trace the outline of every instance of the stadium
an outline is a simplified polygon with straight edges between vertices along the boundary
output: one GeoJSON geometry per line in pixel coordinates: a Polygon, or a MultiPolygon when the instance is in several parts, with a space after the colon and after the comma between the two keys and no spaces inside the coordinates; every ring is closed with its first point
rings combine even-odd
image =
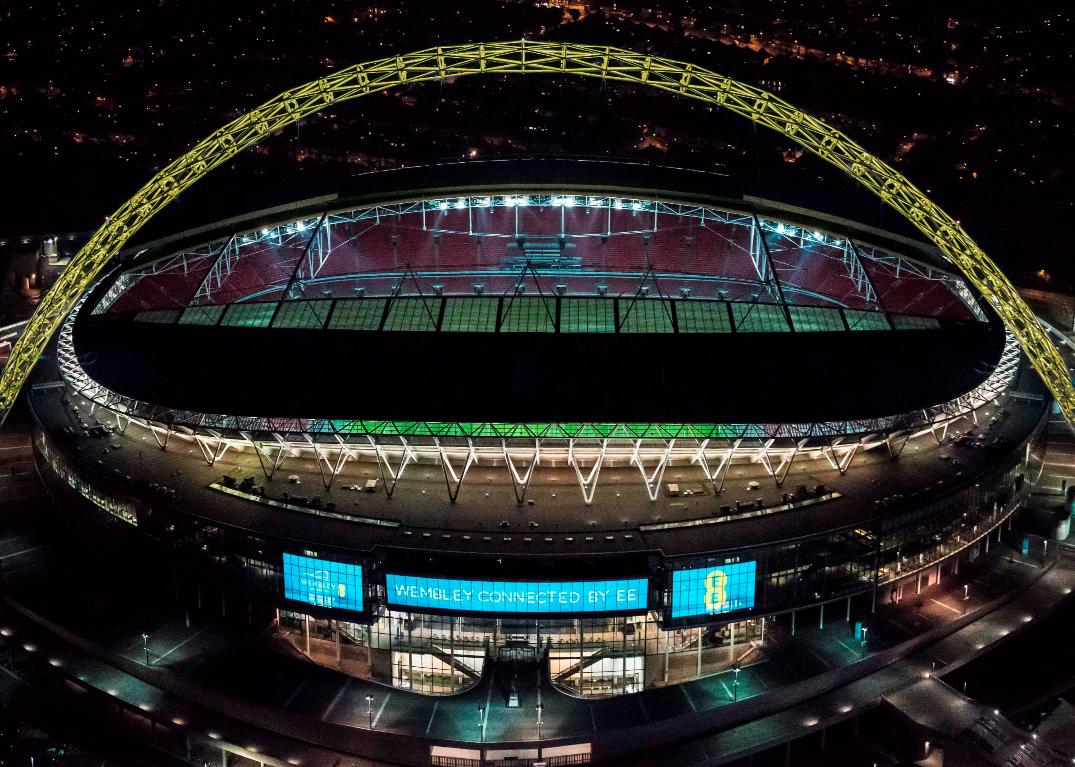
{"type": "MultiPolygon", "coordinates": [[[[168,573],[178,600],[266,625],[279,651],[346,677],[321,720],[369,730],[370,739],[347,750],[389,763],[464,765],[503,762],[565,764],[612,758],[774,712],[892,663],[921,645],[894,644],[868,659],[879,610],[996,563],[991,547],[1019,548],[1013,524],[1039,473],[1052,392],[1065,410],[1070,382],[1053,368],[1058,357],[1006,281],[956,224],[926,228],[944,213],[900,202],[921,193],[885,181],[881,195],[929,236],[920,240],[834,215],[743,194],[720,174],[605,159],[523,158],[414,167],[360,176],[353,190],[224,219],[121,250],[136,227],[179,188],[156,178],[98,233],[85,251],[104,272],[83,268],[22,339],[46,350],[28,385],[37,471],[88,547],[144,557],[168,573]],[[840,624],[852,672],[775,671],[798,636],[840,624]],[[689,685],[730,675],[726,715],[689,685]],[[391,694],[406,743],[372,738],[391,694]],[[682,690],[687,708],[656,724],[667,690],[682,690]],[[740,674],[761,684],[740,702],[740,674]],[[434,726],[439,706],[453,721],[434,726]]],[[[185,159],[198,175],[216,167],[195,149],[185,159]]],[[[17,353],[3,381],[30,372],[17,353]]],[[[231,155],[238,147],[214,133],[212,149],[231,155]]],[[[827,137],[818,153],[830,160],[840,148],[827,137]]],[[[842,704],[833,721],[855,715],[842,704]]]]}
{"type": "Polygon", "coordinates": [[[280,611],[279,626],[313,659],[321,642],[344,643],[355,675],[426,694],[455,693],[479,682],[486,657],[544,659],[555,685],[584,697],[617,695],[713,673],[743,660],[779,622],[843,618],[942,578],[1004,526],[1025,493],[1029,450],[1045,411],[1042,398],[1012,403],[1013,390],[1027,386],[1018,350],[987,306],[927,248],[889,233],[763,200],[722,198],[720,177],[613,163],[536,161],[450,165],[373,175],[363,200],[314,200],[181,234],[141,251],[88,294],[58,337],[59,386],[35,389],[41,467],[97,505],[115,525],[201,555],[190,576],[280,611]],[[152,460],[159,474],[129,481],[133,463],[152,460]],[[183,488],[171,487],[175,469],[184,471],[183,488]]]}

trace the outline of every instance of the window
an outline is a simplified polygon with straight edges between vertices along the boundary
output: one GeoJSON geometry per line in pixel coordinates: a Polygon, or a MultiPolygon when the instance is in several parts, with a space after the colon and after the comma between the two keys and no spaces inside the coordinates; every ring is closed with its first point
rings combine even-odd
{"type": "Polygon", "coordinates": [[[329,329],[356,330],[379,330],[385,305],[385,298],[358,298],[356,299],[342,299],[337,301],[335,307],[328,324],[329,329]]]}
{"type": "Polygon", "coordinates": [[[505,298],[503,302],[501,332],[515,332],[550,333],[556,331],[554,322],[556,309],[555,298],[516,296],[512,298],[505,298]]]}
{"type": "Polygon", "coordinates": [[[179,324],[188,325],[216,325],[226,307],[225,305],[211,305],[209,306],[193,306],[186,309],[180,317],[179,324]]]}
{"type": "Polygon", "coordinates": [[[439,317],[442,299],[438,297],[400,297],[392,300],[387,318],[383,329],[387,331],[399,331],[428,332],[435,331],[439,317]]]}
{"type": "Polygon", "coordinates": [[[618,301],[620,316],[620,332],[625,333],[673,333],[670,304],[662,299],[650,299],[640,298],[636,300],[622,298],[618,301]]]}
{"type": "Polygon", "coordinates": [[[614,304],[612,300],[605,298],[562,298],[560,302],[560,333],[610,333],[615,332],[615,323],[614,304]]]}
{"type": "Polygon", "coordinates": [[[940,327],[940,322],[936,318],[928,317],[918,317],[903,315],[892,315],[891,319],[894,329],[903,330],[936,329],[940,327]]]}
{"type": "Polygon", "coordinates": [[[789,329],[783,307],[779,305],[754,303],[733,303],[732,308],[737,332],[787,332],[789,329]]]}
{"type": "Polygon", "coordinates": [[[290,301],[281,304],[272,324],[274,328],[322,328],[329,313],[332,301],[328,300],[318,300],[316,301],[290,301]]]}
{"type": "Polygon", "coordinates": [[[845,309],[844,313],[849,329],[854,331],[887,330],[891,329],[887,319],[883,312],[875,312],[845,309]]]}
{"type": "Polygon", "coordinates": [[[135,320],[141,322],[168,324],[174,324],[179,316],[179,310],[169,310],[153,310],[140,312],[135,316],[135,320]]]}
{"type": "Polygon", "coordinates": [[[445,299],[444,313],[441,330],[447,332],[495,332],[499,299],[486,297],[457,297],[445,299]]]}
{"type": "Polygon", "coordinates": [[[678,327],[680,333],[728,333],[732,331],[727,304],[721,301],[681,300],[676,303],[678,327]]]}
{"type": "Polygon", "coordinates": [[[229,306],[221,323],[222,326],[239,327],[256,327],[261,328],[268,327],[272,319],[277,306],[275,303],[250,303],[234,304],[229,306]]]}
{"type": "Polygon", "coordinates": [[[841,331],[845,329],[839,309],[833,308],[798,306],[790,306],[789,310],[794,328],[798,332],[818,332],[841,331]]]}

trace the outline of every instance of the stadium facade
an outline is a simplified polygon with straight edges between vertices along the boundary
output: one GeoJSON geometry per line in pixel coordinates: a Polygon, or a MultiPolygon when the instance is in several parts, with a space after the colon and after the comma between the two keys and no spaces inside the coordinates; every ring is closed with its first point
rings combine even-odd
{"type": "Polygon", "coordinates": [[[951,576],[1009,529],[1039,467],[1034,448],[1046,418],[1048,396],[992,307],[930,245],[819,212],[729,193],[720,176],[618,162],[541,161],[447,165],[366,176],[361,194],[305,201],[184,232],[132,253],[86,293],[57,336],[54,366],[40,366],[31,394],[38,468],[56,496],[79,506],[89,534],[162,553],[199,604],[207,593],[277,615],[276,630],[302,654],[360,677],[425,694],[453,694],[479,683],[487,663],[510,660],[545,663],[552,683],[572,696],[614,696],[693,679],[747,663],[778,629],[794,634],[798,621],[867,620],[875,608],[951,576]]]}

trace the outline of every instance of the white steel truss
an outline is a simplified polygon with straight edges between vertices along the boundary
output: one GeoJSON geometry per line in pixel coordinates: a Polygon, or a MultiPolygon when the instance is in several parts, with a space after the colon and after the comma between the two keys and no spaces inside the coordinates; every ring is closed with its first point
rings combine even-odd
{"type": "MultiPolygon", "coordinates": [[[[135,267],[118,278],[93,311],[100,314],[143,277],[175,271],[188,272],[211,258],[212,263],[189,302],[196,305],[209,304],[239,262],[269,247],[278,247],[299,239],[307,246],[296,262],[294,274],[286,284],[266,286],[265,291],[272,292],[284,287],[288,298],[300,297],[307,286],[343,281],[357,275],[351,273],[320,277],[323,268],[338,247],[349,243],[354,237],[334,238],[333,227],[368,222],[373,227],[384,220],[407,215],[421,215],[423,229],[434,234],[466,235],[485,238],[514,239],[519,233],[475,230],[470,212],[477,209],[494,208],[559,207],[562,213],[571,208],[607,211],[608,225],[605,230],[558,234],[558,238],[596,238],[656,233],[660,215],[696,219],[701,227],[710,223],[749,228],[748,254],[758,277],[758,285],[778,300],[785,289],[791,293],[794,286],[781,286],[765,242],[766,232],[796,239],[802,245],[826,245],[844,252],[844,264],[859,293],[872,304],[877,298],[860,261],[867,258],[894,271],[896,277],[905,272],[921,279],[944,282],[959,295],[973,312],[981,313],[964,282],[940,268],[923,264],[909,257],[862,245],[852,252],[845,236],[772,220],[750,213],[656,199],[552,193],[525,193],[410,200],[350,210],[334,211],[232,235],[226,240],[205,244],[135,267]],[[438,213],[467,209],[468,227],[436,226],[438,213]],[[625,211],[636,214],[637,226],[612,228],[612,212],[625,211]]],[[[257,292],[243,298],[256,299],[262,294],[257,292]]]]}
{"type": "Polygon", "coordinates": [[[534,439],[533,453],[528,457],[524,470],[520,472],[508,444],[508,440],[500,439],[504,460],[510,476],[517,504],[522,505],[525,501],[526,494],[535,469],[539,465],[541,445],[540,440],[534,439]]]}
{"type": "Polygon", "coordinates": [[[807,424],[758,425],[720,438],[671,437],[664,439],[501,437],[481,436],[446,439],[396,434],[318,430],[315,425],[332,423],[300,419],[239,418],[178,411],[144,403],[108,390],[85,373],[75,356],[72,339],[74,312],[63,325],[56,350],[66,391],[83,399],[91,414],[113,418],[118,431],[125,432],[132,423],[148,432],[163,451],[175,440],[196,444],[207,465],[215,466],[227,452],[252,450],[268,480],[289,459],[315,461],[327,489],[351,461],[377,462],[385,494],[391,498],[406,469],[413,463],[439,464],[443,470],[449,502],[455,502],[473,465],[505,465],[518,504],[523,504],[536,470],[544,462],[571,466],[586,505],[593,503],[602,468],[609,464],[637,467],[650,501],[658,499],[668,466],[697,466],[716,495],[721,494],[732,463],[760,463],[778,487],[782,485],[795,461],[820,460],[843,475],[860,453],[882,447],[896,460],[910,440],[925,436],[943,444],[953,423],[964,418],[977,423],[979,409],[994,402],[1013,382],[1020,363],[1020,349],[1009,333],[1000,361],[990,376],[979,387],[949,402],[908,415],[884,419],[823,425],[807,424]]]}

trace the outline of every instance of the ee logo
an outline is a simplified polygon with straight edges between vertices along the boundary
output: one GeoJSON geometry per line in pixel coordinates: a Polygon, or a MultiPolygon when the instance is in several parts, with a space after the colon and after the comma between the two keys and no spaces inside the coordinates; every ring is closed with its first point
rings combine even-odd
{"type": "Polygon", "coordinates": [[[707,573],[705,579],[705,587],[704,602],[707,612],[712,613],[719,612],[727,601],[727,584],[728,578],[725,571],[717,569],[707,573]]]}

